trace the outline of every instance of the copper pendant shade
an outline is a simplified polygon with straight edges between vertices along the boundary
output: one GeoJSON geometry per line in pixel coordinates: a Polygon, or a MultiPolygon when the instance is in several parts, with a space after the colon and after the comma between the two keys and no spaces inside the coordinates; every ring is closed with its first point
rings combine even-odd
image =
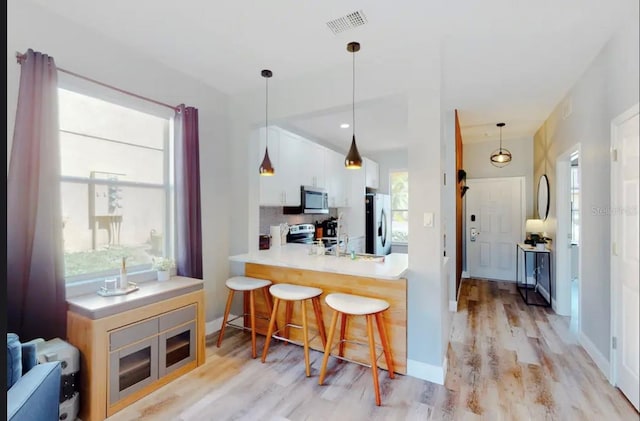
{"type": "Polygon", "coordinates": [[[357,148],[355,134],[355,53],[360,50],[360,44],[357,42],[350,42],[347,46],[347,51],[351,52],[353,56],[353,80],[352,103],[352,124],[353,132],[351,146],[345,158],[345,167],[348,169],[360,169],[362,166],[362,159],[357,148]]]}
{"type": "Polygon", "coordinates": [[[259,168],[259,172],[261,176],[272,176],[275,174],[275,170],[273,167],[269,157],[268,150],[268,79],[272,77],[272,71],[266,69],[261,71],[261,76],[265,78],[266,86],[265,127],[265,135],[266,139],[265,146],[265,154],[262,162],[259,168]]]}
{"type": "Polygon", "coordinates": [[[500,147],[492,153],[490,158],[491,164],[497,167],[503,167],[507,165],[511,162],[512,158],[511,152],[504,148],[502,148],[502,129],[505,125],[505,123],[497,123],[496,126],[500,128],[500,147]]]}

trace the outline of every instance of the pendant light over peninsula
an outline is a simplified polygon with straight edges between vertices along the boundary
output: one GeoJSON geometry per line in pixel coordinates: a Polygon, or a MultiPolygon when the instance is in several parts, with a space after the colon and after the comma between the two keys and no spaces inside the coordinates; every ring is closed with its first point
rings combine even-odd
{"type": "Polygon", "coordinates": [[[347,51],[352,53],[353,60],[352,73],[352,127],[352,140],[349,151],[345,158],[345,167],[348,169],[360,169],[362,166],[362,159],[357,148],[355,134],[355,53],[360,50],[360,44],[357,42],[351,42],[347,44],[347,51]]]}
{"type": "Polygon", "coordinates": [[[270,160],[268,152],[268,137],[269,133],[268,128],[268,81],[273,75],[272,71],[265,69],[261,71],[261,76],[265,78],[266,93],[265,98],[265,154],[262,162],[259,168],[259,172],[261,176],[273,176],[275,173],[275,171],[270,160]]]}

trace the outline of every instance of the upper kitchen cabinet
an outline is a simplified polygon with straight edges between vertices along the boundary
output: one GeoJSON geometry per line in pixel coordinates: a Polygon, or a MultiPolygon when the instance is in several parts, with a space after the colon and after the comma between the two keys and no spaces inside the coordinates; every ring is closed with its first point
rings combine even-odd
{"type": "Polygon", "coordinates": [[[329,207],[349,207],[349,202],[351,178],[350,178],[347,170],[344,165],[344,156],[341,154],[330,149],[325,149],[325,182],[329,200],[329,207]]]}
{"type": "MultiPolygon", "coordinates": [[[[281,136],[281,130],[276,127],[269,127],[269,139],[268,144],[269,156],[275,171],[274,176],[260,176],[260,198],[259,202],[261,206],[281,206],[285,205],[296,206],[300,204],[300,186],[290,182],[296,171],[291,165],[284,151],[288,145],[288,141],[281,136]]],[[[265,133],[265,128],[259,129],[259,151],[257,161],[257,167],[262,161],[265,151],[266,138],[265,133]]]]}
{"type": "Polygon", "coordinates": [[[375,189],[379,189],[379,165],[378,163],[367,158],[363,158],[363,162],[365,171],[365,183],[366,187],[375,189]]]}
{"type": "Polygon", "coordinates": [[[325,188],[324,166],[325,152],[325,148],[320,145],[302,137],[289,132],[285,130],[281,130],[281,159],[285,159],[288,161],[283,165],[291,165],[295,170],[295,182],[297,183],[299,192],[300,185],[313,186],[311,187],[325,188]]]}
{"type": "MultiPolygon", "coordinates": [[[[301,202],[300,186],[304,185],[316,187],[325,187],[324,169],[324,148],[308,140],[277,127],[269,127],[269,155],[275,170],[275,176],[260,176],[260,206],[300,206],[301,202]]],[[[258,161],[259,166],[264,155],[265,143],[265,131],[263,127],[260,131],[260,145],[258,161]]]]}

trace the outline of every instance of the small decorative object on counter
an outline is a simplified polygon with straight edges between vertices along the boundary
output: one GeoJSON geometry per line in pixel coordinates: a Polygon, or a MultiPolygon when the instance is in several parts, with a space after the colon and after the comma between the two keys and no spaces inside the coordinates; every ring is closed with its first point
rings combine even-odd
{"type": "Polygon", "coordinates": [[[126,257],[122,257],[122,262],[120,270],[120,276],[118,285],[118,289],[123,290],[127,289],[128,285],[126,266],[126,257]]]}
{"type": "Polygon", "coordinates": [[[270,226],[270,243],[271,247],[277,247],[282,245],[281,229],[281,225],[273,225],[275,226],[270,226]]]}
{"type": "Polygon", "coordinates": [[[114,278],[108,278],[110,279],[105,279],[105,286],[104,286],[107,291],[114,291],[117,289],[118,283],[118,279],[114,278]]]}
{"type": "Polygon", "coordinates": [[[173,259],[162,257],[154,258],[152,264],[153,268],[157,271],[157,281],[165,281],[169,280],[170,276],[170,270],[175,267],[175,263],[173,259]]]}

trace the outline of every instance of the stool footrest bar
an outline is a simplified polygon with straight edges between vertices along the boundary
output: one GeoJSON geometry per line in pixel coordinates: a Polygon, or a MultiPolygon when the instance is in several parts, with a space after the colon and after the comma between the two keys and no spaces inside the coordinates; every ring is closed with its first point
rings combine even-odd
{"type": "MultiPolygon", "coordinates": [[[[371,364],[364,363],[356,360],[341,356],[332,354],[333,350],[342,343],[348,343],[356,345],[364,346],[369,347],[368,343],[363,342],[344,339],[337,342],[333,345],[329,351],[329,355],[337,359],[358,364],[365,367],[372,368],[371,364]]],[[[379,352],[376,357],[377,362],[384,353],[381,346],[377,345],[375,347],[379,352]]]]}

